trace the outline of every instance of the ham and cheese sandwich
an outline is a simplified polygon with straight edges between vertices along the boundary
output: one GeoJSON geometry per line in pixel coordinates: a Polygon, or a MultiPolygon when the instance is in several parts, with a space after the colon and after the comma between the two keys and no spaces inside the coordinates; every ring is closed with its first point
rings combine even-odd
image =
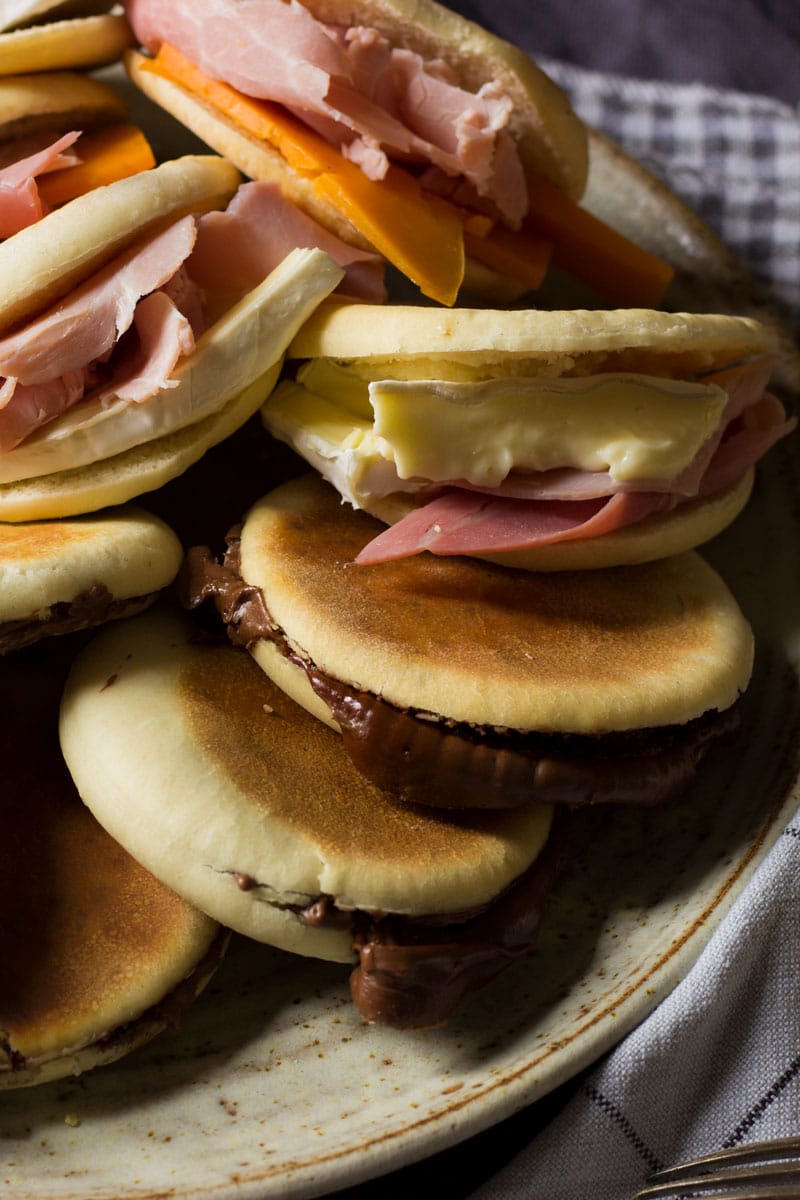
{"type": "Polygon", "coordinates": [[[369,784],[351,765],[336,734],[298,707],[243,654],[221,640],[202,636],[183,614],[161,608],[101,630],[75,661],[64,696],[60,723],[63,752],[81,795],[100,823],[147,868],[195,905],[244,935],[295,953],[353,965],[350,991],[366,1021],[407,1029],[440,1025],[469,991],[486,983],[533,944],[543,903],[555,874],[559,836],[550,837],[552,811],[545,805],[465,815],[400,806],[369,784]]]}
{"type": "Polygon", "coordinates": [[[0,656],[23,648],[46,637],[71,633],[117,618],[133,615],[148,606],[175,578],[183,556],[181,543],[171,528],[155,516],[131,505],[110,512],[71,519],[0,525],[0,656]]]}
{"type": "Polygon", "coordinates": [[[229,537],[229,549],[222,564],[200,546],[189,551],[178,590],[188,608],[214,602],[234,642],[247,648],[265,672],[301,706],[342,734],[346,751],[366,778],[405,801],[449,808],[501,808],[542,802],[570,806],[602,802],[656,804],[687,788],[708,745],[737,726],[739,697],[747,687],[753,662],[753,637],[748,623],[722,579],[693,551],[651,563],[592,572],[521,572],[466,557],[441,559],[427,554],[362,570],[353,562],[377,531],[377,521],[342,504],[335,490],[310,473],[280,486],[257,502],[229,537]]]}
{"type": "Polygon", "coordinates": [[[314,314],[289,348],[299,367],[266,401],[261,413],[268,431],[291,446],[336,487],[346,501],[390,525],[358,552],[363,565],[420,554],[479,556],[511,566],[538,570],[581,569],[647,561],[693,548],[717,534],[735,518],[750,495],[755,461],[797,424],[766,389],[778,354],[772,330],[748,318],[635,310],[543,312],[383,307],[325,304],[314,314]]]}
{"type": "Polygon", "coordinates": [[[112,1062],[174,1025],[211,976],[224,955],[228,933],[146,871],[107,834],[81,802],[64,763],[58,743],[58,713],[64,678],[77,648],[69,638],[56,649],[37,646],[0,661],[0,695],[2,702],[3,787],[0,791],[0,953],[3,965],[0,1005],[0,1090],[44,1083],[112,1062]]]}
{"type": "Polygon", "coordinates": [[[129,121],[126,103],[116,91],[93,77],[76,72],[64,71],[0,77],[0,239],[5,239],[41,219],[50,210],[99,186],[155,166],[155,157],[143,132],[129,121]]]}
{"type": "Polygon", "coordinates": [[[125,49],[133,45],[133,36],[126,18],[118,11],[108,11],[116,7],[110,0],[4,0],[0,7],[0,75],[13,75],[29,72],[44,72],[75,68],[80,69],[98,67],[118,60],[125,49]]]}
{"type": "Polygon", "coordinates": [[[462,288],[503,303],[541,284],[550,264],[574,274],[616,304],[659,304],[673,274],[670,267],[603,225],[578,205],[587,178],[587,132],[559,88],[519,49],[430,0],[172,0],[127,0],[125,10],[145,53],[127,52],[125,63],[138,87],[251,177],[278,182],[295,203],[346,240],[379,253],[430,298],[449,306],[462,288]]]}
{"type": "MultiPolygon", "coordinates": [[[[277,212],[270,184],[243,184],[235,166],[216,156],[188,156],[98,188],[66,204],[0,243],[0,521],[29,521],[88,512],[138,496],[170,480],[255,413],[276,380],[287,343],[320,301],[348,275],[349,265],[340,266],[312,240],[296,242],[294,229],[263,221],[263,211],[277,212]]],[[[346,264],[353,261],[348,247],[341,247],[346,264]]],[[[365,267],[382,270],[374,256],[365,267]]]]}

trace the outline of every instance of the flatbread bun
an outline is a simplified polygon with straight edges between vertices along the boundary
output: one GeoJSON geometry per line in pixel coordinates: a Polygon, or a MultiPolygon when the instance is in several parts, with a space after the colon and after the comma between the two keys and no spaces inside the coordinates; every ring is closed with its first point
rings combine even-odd
{"type": "MultiPolygon", "coordinates": [[[[573,110],[565,93],[519,48],[432,0],[306,0],[303,6],[325,24],[372,27],[388,37],[392,44],[414,51],[426,59],[445,61],[453,70],[461,88],[475,93],[488,82],[498,82],[515,103],[509,127],[526,169],[551,181],[569,196],[580,198],[588,175],[588,147],[586,129],[573,110]]],[[[129,51],[125,58],[127,70],[140,88],[211,145],[249,172],[246,161],[259,178],[295,174],[278,166],[270,148],[186,90],[141,69],[141,56],[129,51]]],[[[308,191],[306,198],[312,211],[316,202],[308,191]]],[[[348,224],[338,217],[342,237],[348,224]]],[[[324,210],[317,217],[327,224],[324,210]]]]}
{"type": "Polygon", "coordinates": [[[495,310],[475,308],[437,309],[408,305],[368,306],[328,301],[317,310],[292,341],[288,354],[299,359],[322,357],[373,367],[423,360],[426,370],[438,367],[437,377],[444,377],[454,363],[486,374],[496,367],[510,373],[586,374],[599,369],[632,370],[675,377],[703,370],[708,371],[752,355],[777,353],[776,331],[753,318],[714,314],[672,313],[649,309],[575,310],[550,311],[534,309],[495,310]]]}
{"type": "Polygon", "coordinates": [[[48,22],[55,18],[62,19],[78,16],[96,15],[110,11],[114,5],[110,0],[0,0],[0,30],[4,31],[48,22]]]}
{"type": "Polygon", "coordinates": [[[53,20],[0,33],[0,75],[16,75],[22,73],[94,68],[116,61],[134,41],[130,28],[125,17],[118,13],[101,13],[97,15],[53,20]]]}
{"type": "Polygon", "coordinates": [[[45,130],[59,135],[74,130],[93,129],[109,123],[125,121],[128,115],[127,105],[119,93],[98,79],[74,71],[60,71],[43,74],[22,74],[0,78],[0,139],[10,139],[35,134],[45,130]]]}
{"type": "MultiPolygon", "coordinates": [[[[315,307],[339,282],[343,273],[322,250],[293,250],[264,280],[223,313],[179,361],[156,399],[110,403],[87,398],[27,437],[22,443],[0,456],[0,521],[28,521],[72,515],[118,504],[161,485],[199,458],[208,448],[246,422],[275,384],[286,345],[315,307]]],[[[226,207],[242,179],[236,168],[213,156],[187,156],[91,192],[69,203],[0,245],[0,270],[8,269],[7,286],[0,301],[0,329],[9,328],[52,304],[137,239],[190,212],[226,207]]]]}
{"type": "Polygon", "coordinates": [[[25,1086],[61,1078],[119,1058],[166,1028],[203,987],[222,957],[225,939],[215,924],[155,879],[108,836],[79,799],[59,752],[57,730],[59,696],[68,656],[42,655],[38,647],[0,663],[0,687],[3,697],[4,784],[0,798],[3,832],[0,848],[0,952],[4,966],[0,1003],[0,1089],[25,1086]]]}
{"type": "Polygon", "coordinates": [[[365,781],[348,760],[339,737],[298,707],[266,678],[245,652],[204,637],[180,614],[159,606],[140,617],[103,629],[76,660],[63,698],[60,743],[81,795],[101,823],[135,857],[187,899],[237,931],[288,950],[338,961],[352,961],[351,931],[301,924],[296,910],[326,895],[340,907],[414,914],[457,913],[489,902],[536,859],[550,831],[550,810],[542,806],[476,815],[446,814],[399,805],[365,781]]]}
{"type": "MultiPolygon", "coordinates": [[[[319,184],[319,175],[326,176],[327,147],[301,149],[297,160],[285,142],[278,146],[259,136],[201,90],[147,68],[143,54],[128,50],[124,60],[130,76],[142,91],[210,146],[238,165],[250,178],[276,183],[297,206],[340,238],[360,249],[380,252],[428,296],[441,303],[452,304],[458,292],[510,302],[539,281],[535,268],[512,279],[503,269],[474,262],[464,251],[459,221],[442,222],[442,212],[418,202],[415,185],[400,173],[362,196],[358,185],[343,179],[341,190],[319,184]],[[430,245],[448,247],[438,268],[430,245]],[[421,224],[431,229],[408,237],[421,224]]],[[[588,172],[588,142],[586,128],[573,111],[566,96],[524,52],[432,0],[380,0],[376,3],[331,4],[325,0],[311,0],[303,5],[320,23],[377,29],[394,46],[450,68],[455,82],[467,94],[498,86],[513,105],[507,129],[519,155],[520,173],[549,181],[557,190],[577,200],[584,190],[588,172]]],[[[131,9],[131,20],[152,51],[158,49],[158,38],[147,26],[147,13],[139,27],[137,10],[131,9]]],[[[164,22],[164,36],[182,52],[180,36],[164,22]]]]}
{"type": "Polygon", "coordinates": [[[51,633],[73,632],[113,617],[127,616],[149,605],[158,593],[172,582],[183,558],[182,546],[173,531],[160,518],[132,506],[92,517],[18,524],[0,524],[0,652],[9,647],[17,648],[51,633]]]}
{"type": "Polygon", "coordinates": [[[238,430],[259,408],[276,381],[282,364],[278,362],[266,373],[215,413],[191,425],[113,456],[87,465],[8,484],[0,484],[0,522],[28,522],[86,514],[111,506],[123,504],[132,499],[154,491],[181,475],[210,449],[238,430]]]}
{"type": "MultiPolygon", "coordinates": [[[[378,695],[395,706],[471,724],[526,731],[596,734],[685,723],[709,710],[726,710],[746,688],[753,665],[752,630],[722,579],[693,551],[653,563],[594,572],[530,573],[511,571],[476,560],[421,555],[409,560],[360,568],[352,561],[377,527],[373,518],[342,505],[336,492],[316,476],[303,476],[269,493],[246,515],[241,536],[242,579],[261,590],[272,622],[284,632],[292,649],[333,678],[378,695]]],[[[304,705],[311,690],[303,670],[282,660],[279,682],[287,688],[287,672],[295,680],[291,695],[304,705]]],[[[265,671],[272,674],[277,658],[266,641],[257,641],[252,652],[265,671]]]]}

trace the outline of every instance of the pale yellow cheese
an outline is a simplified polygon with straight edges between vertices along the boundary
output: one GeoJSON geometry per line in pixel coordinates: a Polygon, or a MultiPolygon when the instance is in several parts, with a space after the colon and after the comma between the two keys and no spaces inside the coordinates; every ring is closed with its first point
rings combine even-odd
{"type": "Polygon", "coordinates": [[[609,474],[620,483],[672,479],[689,465],[719,424],[727,397],[719,386],[626,373],[608,373],[582,377],[498,378],[478,382],[384,378],[371,381],[341,365],[317,359],[300,370],[297,383],[282,385],[262,409],[266,428],[291,445],[336,486],[351,503],[401,490],[412,491],[427,482],[465,481],[484,487],[497,487],[512,471],[533,472],[565,467],[609,474]]]}

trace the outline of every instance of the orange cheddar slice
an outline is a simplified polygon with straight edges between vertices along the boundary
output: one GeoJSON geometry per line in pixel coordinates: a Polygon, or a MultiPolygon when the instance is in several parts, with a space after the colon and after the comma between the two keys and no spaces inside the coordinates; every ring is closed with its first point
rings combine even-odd
{"type": "Polygon", "coordinates": [[[529,211],[526,222],[530,230],[553,242],[552,264],[572,277],[588,285],[606,301],[622,307],[658,307],[675,273],[667,262],[642,248],[567,197],[546,180],[529,178],[529,211]]]}
{"type": "Polygon", "coordinates": [[[526,228],[514,232],[503,225],[496,225],[483,235],[465,228],[465,248],[469,256],[508,278],[520,281],[527,289],[534,290],[540,287],[546,274],[553,251],[552,244],[526,228]]]}
{"type": "Polygon", "coordinates": [[[163,43],[156,57],[146,63],[143,69],[150,70],[189,90],[251,134],[274,145],[294,171],[312,180],[316,190],[333,204],[370,242],[379,253],[417,284],[425,295],[443,304],[453,305],[463,278],[465,260],[463,234],[465,216],[457,207],[435,197],[427,197],[413,175],[393,163],[382,181],[371,180],[333,146],[278,105],[245,96],[227,84],[210,79],[173,47],[163,43]]]}
{"type": "Polygon", "coordinates": [[[37,180],[39,194],[49,207],[55,207],[101,186],[151,168],[155,165],[155,157],[143,132],[133,125],[121,124],[81,135],[75,149],[81,160],[78,164],[41,175],[37,180]]]}

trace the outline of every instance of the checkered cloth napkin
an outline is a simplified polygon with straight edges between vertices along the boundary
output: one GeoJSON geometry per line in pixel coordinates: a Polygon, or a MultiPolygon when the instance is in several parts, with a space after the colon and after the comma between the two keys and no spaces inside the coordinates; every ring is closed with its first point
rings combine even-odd
{"type": "MultiPolygon", "coordinates": [[[[512,1163],[476,1192],[472,1200],[629,1200],[653,1170],[712,1149],[800,1131],[800,813],[780,837],[687,976],[640,1026],[591,1071],[561,1113],[512,1163]]],[[[665,181],[716,231],[781,304],[795,331],[800,328],[800,122],[791,109],[765,98],[717,91],[699,85],[675,86],[597,75],[549,61],[543,65],[571,96],[576,109],[591,124],[603,130],[665,181]]]]}

